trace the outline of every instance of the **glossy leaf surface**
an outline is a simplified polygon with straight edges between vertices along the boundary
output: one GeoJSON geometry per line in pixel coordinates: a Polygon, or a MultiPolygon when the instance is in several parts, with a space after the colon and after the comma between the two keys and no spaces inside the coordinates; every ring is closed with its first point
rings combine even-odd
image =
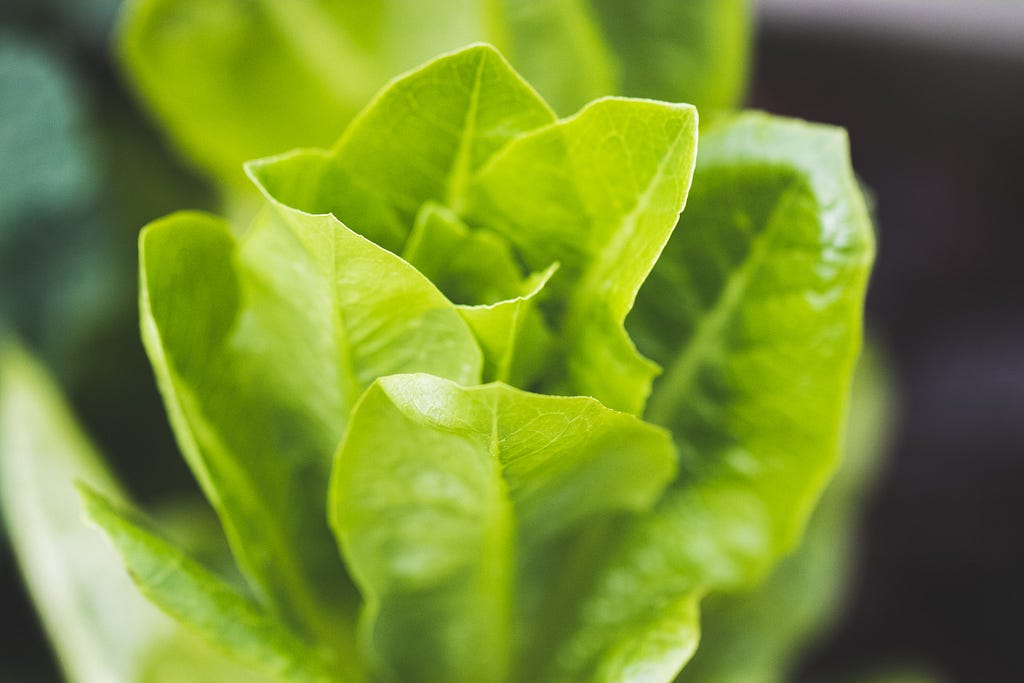
{"type": "Polygon", "coordinates": [[[741,586],[757,579],[798,540],[807,515],[835,465],[853,363],[859,349],[864,288],[873,252],[873,237],[863,200],[849,167],[845,136],[838,130],[749,113],[706,134],[692,196],[679,227],[638,300],[631,322],[641,346],[667,368],[652,395],[646,417],[672,429],[681,456],[681,474],[652,515],[613,543],[612,561],[598,573],[592,592],[578,612],[575,631],[554,656],[551,679],[626,680],[640,672],[657,680],[669,680],[692,653],[694,642],[675,635],[695,629],[684,609],[707,590],[741,586]]]}
{"type": "Polygon", "coordinates": [[[307,633],[333,634],[345,628],[347,609],[353,597],[324,521],[329,460],[342,434],[350,408],[364,387],[379,375],[420,369],[470,384],[479,380],[483,360],[473,335],[454,305],[408,264],[353,233],[329,216],[312,216],[280,207],[268,207],[240,240],[219,220],[200,214],[178,214],[148,227],[141,238],[144,335],[181,447],[221,519],[239,563],[262,597],[307,633]]]}
{"type": "Polygon", "coordinates": [[[622,325],[637,291],[658,258],[685,203],[697,149],[697,113],[691,106],[610,97],[587,106],[578,115],[518,137],[488,164],[473,187],[470,221],[489,226],[514,244],[531,267],[540,269],[556,259],[562,266],[552,285],[559,302],[556,318],[566,356],[564,369],[544,386],[553,391],[594,396],[611,407],[633,413],[641,412],[657,368],[638,354],[622,325]]]}
{"type": "Polygon", "coordinates": [[[361,399],[337,459],[331,486],[331,518],[345,555],[368,602],[363,618],[365,649],[387,679],[440,681],[505,680],[512,657],[517,567],[546,544],[595,515],[624,510],[643,510],[652,504],[675,470],[670,435],[627,415],[608,410],[592,399],[551,397],[525,393],[500,384],[468,388],[423,374],[381,378],[361,399]]]}
{"type": "Polygon", "coordinates": [[[678,679],[679,683],[714,681],[718,683],[781,683],[793,679],[794,668],[808,648],[828,637],[843,611],[849,581],[856,571],[856,529],[867,489],[877,473],[893,425],[893,390],[876,347],[867,346],[856,367],[842,462],[811,517],[802,542],[795,552],[781,561],[764,583],[749,591],[711,596],[701,608],[701,645],[678,679]]]}

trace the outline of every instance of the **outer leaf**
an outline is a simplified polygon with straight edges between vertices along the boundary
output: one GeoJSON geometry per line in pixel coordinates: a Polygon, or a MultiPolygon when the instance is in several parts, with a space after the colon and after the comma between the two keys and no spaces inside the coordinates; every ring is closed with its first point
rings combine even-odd
{"type": "Polygon", "coordinates": [[[820,641],[841,612],[844,589],[855,565],[854,557],[855,525],[864,495],[878,467],[892,420],[892,392],[875,348],[867,347],[859,362],[855,376],[842,465],[824,493],[809,522],[804,539],[797,551],[780,563],[765,582],[752,591],[731,595],[711,596],[702,607],[702,642],[693,660],[684,669],[678,681],[729,683],[780,683],[792,679],[792,668],[810,643],[820,641]]]}
{"type": "Polygon", "coordinates": [[[619,92],[633,96],[693,103],[708,122],[712,113],[732,110],[739,106],[746,86],[751,40],[753,11],[749,0],[641,0],[628,3],[628,12],[621,0],[590,0],[608,43],[621,65],[619,92]]]}
{"type": "Polygon", "coordinates": [[[290,681],[340,681],[337,671],[325,655],[302,640],[223,581],[193,561],[178,549],[148,530],[101,494],[83,486],[80,491],[88,517],[103,529],[126,564],[134,582],[146,596],[171,616],[197,631],[207,642],[242,662],[290,681]]]}
{"type": "Polygon", "coordinates": [[[23,352],[10,345],[0,349],[0,494],[6,525],[26,582],[68,679],[75,682],[135,680],[147,649],[173,632],[173,624],[140,597],[123,573],[118,557],[102,544],[95,531],[82,523],[82,510],[72,484],[75,479],[85,480],[117,497],[123,494],[79,429],[49,377],[23,352]],[[117,619],[106,618],[113,611],[117,619]]]}
{"type": "Polygon", "coordinates": [[[490,157],[516,135],[555,120],[552,111],[492,46],[477,45],[440,57],[396,79],[376,97],[354,121],[330,153],[312,151],[249,163],[249,172],[268,195],[285,204],[312,213],[334,213],[350,227],[392,251],[399,252],[423,203],[433,200],[458,211],[465,202],[467,186],[490,157]]]}
{"type": "Polygon", "coordinates": [[[364,619],[368,647],[385,679],[441,681],[504,680],[512,648],[509,631],[517,566],[549,541],[594,515],[611,511],[644,509],[652,503],[674,470],[669,435],[627,415],[608,410],[590,398],[564,398],[533,395],[498,384],[466,389],[426,374],[382,378],[365,393],[337,457],[331,485],[331,520],[346,557],[368,601],[364,619]]]}
{"type": "Polygon", "coordinates": [[[641,412],[657,367],[639,355],[622,326],[638,290],[668,239],[685,202],[696,155],[697,115],[693,107],[635,100],[604,99],[587,106],[578,115],[514,139],[482,172],[471,190],[469,220],[493,228],[517,246],[530,267],[540,269],[556,259],[563,269],[553,284],[565,307],[556,313],[565,346],[567,370],[546,386],[552,390],[593,396],[614,408],[636,413],[641,412]]]}
{"type": "Polygon", "coordinates": [[[85,522],[73,481],[86,481],[118,499],[124,495],[72,418],[50,379],[25,353],[10,345],[0,351],[0,496],[10,536],[26,581],[68,681],[153,682],[163,680],[153,675],[152,661],[157,652],[177,661],[179,673],[183,656],[205,672],[220,671],[221,679],[192,675],[197,683],[229,679],[257,680],[251,671],[229,661],[181,629],[141,597],[124,572],[120,559],[85,522]]]}
{"type": "Polygon", "coordinates": [[[228,186],[245,189],[241,166],[244,161],[300,146],[328,144],[386,80],[444,50],[453,49],[479,38],[485,22],[485,5],[475,0],[388,0],[384,2],[282,2],[274,0],[132,0],[123,14],[118,44],[127,73],[165,128],[192,159],[228,186]]]}
{"type": "Polygon", "coordinates": [[[356,397],[376,376],[421,369],[465,383],[479,382],[482,360],[473,335],[454,306],[410,265],[346,229],[331,216],[312,216],[277,206],[268,208],[240,241],[220,221],[200,214],[178,214],[147,227],[141,238],[143,334],[182,450],[221,520],[241,568],[262,596],[300,630],[333,641],[342,641],[354,595],[330,540],[325,514],[327,469],[356,397]]]}
{"type": "Polygon", "coordinates": [[[874,242],[863,201],[849,167],[845,137],[841,131],[749,114],[706,136],[690,206],[640,299],[633,319],[652,355],[669,368],[650,400],[649,418],[674,429],[684,473],[659,504],[657,513],[627,533],[594,583],[594,592],[576,615],[574,631],[552,659],[551,680],[625,681],[641,672],[651,680],[669,680],[692,653],[693,642],[679,642],[677,632],[693,632],[694,625],[679,611],[707,589],[737,586],[762,576],[771,563],[796,542],[812,505],[835,464],[851,371],[859,346],[864,289],[874,242]]]}

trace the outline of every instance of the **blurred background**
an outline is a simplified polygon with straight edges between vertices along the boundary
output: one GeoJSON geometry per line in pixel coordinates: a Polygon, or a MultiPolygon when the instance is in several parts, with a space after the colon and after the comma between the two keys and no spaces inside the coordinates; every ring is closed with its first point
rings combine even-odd
{"type": "MultiPolygon", "coordinates": [[[[868,306],[869,327],[883,350],[894,393],[890,411],[894,424],[880,473],[861,513],[853,576],[841,614],[817,634],[793,675],[796,681],[843,681],[877,672],[919,672],[925,681],[1024,681],[1024,665],[1018,656],[1024,555],[1019,533],[1024,508],[1024,404],[1024,232],[1017,201],[1024,175],[1024,4],[1013,0],[763,0],[758,7],[748,104],[771,112],[841,125],[850,131],[855,168],[874,199],[880,246],[868,306]]],[[[0,315],[51,367],[91,435],[142,501],[162,499],[193,488],[191,477],[176,453],[137,333],[135,238],[142,224],[180,207],[216,209],[216,193],[176,157],[125,86],[113,62],[109,38],[117,0],[6,0],[0,4],[0,315]]],[[[0,548],[3,637],[0,641],[0,681],[60,680],[5,543],[0,548]]]]}

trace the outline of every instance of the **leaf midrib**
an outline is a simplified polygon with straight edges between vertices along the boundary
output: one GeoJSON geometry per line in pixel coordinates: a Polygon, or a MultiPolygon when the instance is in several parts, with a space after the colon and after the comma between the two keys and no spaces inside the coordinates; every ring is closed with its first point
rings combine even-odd
{"type": "Polygon", "coordinates": [[[447,190],[445,198],[445,204],[456,213],[461,215],[466,203],[465,190],[468,180],[472,141],[476,132],[476,128],[482,77],[485,64],[488,58],[487,54],[481,53],[478,58],[469,100],[456,152],[448,175],[447,190]]]}
{"type": "Polygon", "coordinates": [[[767,255],[777,233],[780,213],[790,202],[791,197],[801,190],[803,186],[797,179],[792,179],[780,194],[760,233],[755,236],[751,247],[740,266],[729,273],[726,283],[710,311],[701,319],[689,341],[669,365],[657,390],[652,394],[646,415],[648,421],[664,426],[669,424],[674,409],[691,390],[699,369],[716,347],[727,326],[741,306],[752,281],[767,255]]]}

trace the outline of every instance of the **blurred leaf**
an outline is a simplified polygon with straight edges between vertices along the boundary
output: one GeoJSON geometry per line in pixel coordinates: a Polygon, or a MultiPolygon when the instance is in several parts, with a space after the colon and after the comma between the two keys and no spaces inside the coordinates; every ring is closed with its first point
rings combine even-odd
{"type": "Polygon", "coordinates": [[[172,631],[172,624],[140,597],[124,573],[117,556],[104,545],[94,529],[85,526],[73,481],[84,480],[116,497],[123,494],[73,420],[52,382],[27,354],[12,344],[0,349],[0,496],[7,530],[19,560],[25,580],[68,678],[73,681],[132,681],[146,649],[172,631]]]}
{"type": "Polygon", "coordinates": [[[195,630],[211,645],[242,663],[289,681],[304,682],[326,682],[339,680],[324,654],[305,642],[222,580],[189,558],[176,547],[163,540],[124,509],[93,489],[81,485],[79,489],[87,516],[105,532],[126,565],[133,580],[142,593],[167,613],[195,630]]]}
{"type": "Polygon", "coordinates": [[[641,510],[651,506],[674,472],[674,458],[669,434],[627,415],[606,409],[593,399],[541,396],[498,385],[467,388],[425,374],[381,378],[361,398],[337,458],[331,485],[331,521],[367,602],[363,620],[367,656],[381,668],[383,679],[438,681],[505,681],[513,650],[511,626],[515,617],[517,565],[551,541],[594,515],[619,510],[641,510]]]}
{"type": "MultiPolygon", "coordinates": [[[[603,35],[592,10],[591,0],[496,0],[501,7],[502,14],[493,38],[479,37],[495,41],[514,65],[560,114],[570,114],[594,99],[613,94],[634,94],[622,88],[619,78],[620,65],[603,35]]],[[[617,13],[628,16],[638,6],[648,4],[649,0],[633,0],[627,5],[618,5],[617,13]]]]}
{"type": "MultiPolygon", "coordinates": [[[[130,582],[117,555],[84,520],[82,507],[73,482],[84,481],[115,498],[123,498],[121,491],[71,417],[51,380],[27,354],[10,343],[0,351],[0,494],[6,527],[16,551],[23,575],[68,680],[85,683],[104,681],[115,683],[168,681],[150,673],[151,663],[157,651],[174,660],[179,667],[222,671],[228,680],[253,680],[247,673],[178,630],[174,623],[149,604],[130,582]]],[[[196,683],[218,679],[191,677],[196,683]]]]}
{"type": "Polygon", "coordinates": [[[96,192],[96,169],[85,134],[82,107],[71,76],[63,64],[39,45],[11,33],[0,33],[0,199],[0,248],[7,232],[16,228],[32,212],[41,211],[57,214],[90,201],[96,192]]]}
{"type": "Polygon", "coordinates": [[[165,128],[192,159],[226,185],[245,188],[241,165],[245,161],[298,147],[329,144],[386,80],[442,51],[470,43],[482,33],[484,5],[474,0],[395,0],[353,3],[324,0],[293,2],[234,0],[132,0],[126,4],[119,37],[122,60],[129,75],[165,128]]]}
{"type": "Polygon", "coordinates": [[[752,22],[754,9],[750,0],[647,0],[625,3],[620,0],[590,0],[612,50],[618,55],[621,66],[620,92],[633,96],[691,103],[697,107],[706,125],[714,115],[731,111],[740,106],[746,84],[752,39],[752,22]]]}
{"type": "Polygon", "coordinates": [[[845,588],[855,569],[855,529],[864,496],[877,468],[892,424],[892,389],[877,351],[868,346],[859,361],[854,381],[842,464],[811,517],[801,546],[775,568],[767,580],[753,591],[710,596],[703,605],[701,619],[702,635],[700,647],[677,681],[728,683],[781,683],[792,679],[792,667],[807,647],[824,636],[841,611],[845,588]]]}

